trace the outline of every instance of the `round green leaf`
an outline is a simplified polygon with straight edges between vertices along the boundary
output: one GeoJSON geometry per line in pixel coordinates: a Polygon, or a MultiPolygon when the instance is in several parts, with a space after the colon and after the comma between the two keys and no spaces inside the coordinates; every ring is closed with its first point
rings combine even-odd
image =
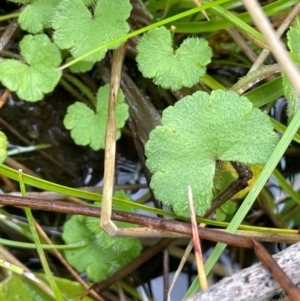
{"type": "MultiPolygon", "coordinates": [[[[139,239],[133,238],[129,238],[111,237],[102,230],[99,226],[99,218],[89,217],[74,215],[64,224],[63,239],[68,244],[85,240],[90,241],[85,247],[71,250],[65,250],[66,257],[69,263],[81,272],[86,272],[89,277],[94,281],[98,281],[108,277],[110,275],[139,255],[142,249],[142,245],[139,239]]],[[[116,192],[114,195],[121,198],[128,199],[123,192],[116,192]]],[[[117,227],[132,227],[132,225],[124,223],[118,223],[117,227]]]]}
{"type": "MultiPolygon", "coordinates": [[[[95,112],[86,105],[82,103],[78,102],[69,106],[63,122],[65,127],[69,130],[71,130],[71,136],[76,144],[84,146],[89,145],[94,150],[105,149],[105,135],[108,111],[109,93],[110,85],[105,85],[98,90],[97,97],[97,107],[95,112]]],[[[125,102],[123,92],[120,90],[117,101],[115,113],[116,119],[116,138],[118,139],[121,135],[120,131],[129,115],[128,110],[128,106],[125,102]]]]}
{"type": "Polygon", "coordinates": [[[183,87],[191,87],[199,81],[200,77],[204,75],[206,71],[206,65],[211,62],[212,52],[206,40],[198,38],[187,38],[176,51],[172,46],[172,39],[170,31],[164,27],[160,27],[146,32],[139,41],[137,47],[138,53],[136,60],[138,63],[138,67],[144,77],[153,78],[154,83],[168,89],[177,90],[183,87]]]}
{"type": "Polygon", "coordinates": [[[41,32],[45,28],[49,28],[51,27],[50,23],[50,19],[56,7],[60,0],[36,0],[24,1],[18,0],[18,3],[23,2],[25,3],[30,2],[21,13],[18,20],[19,24],[22,29],[27,31],[30,33],[35,34],[41,32]]]}
{"type": "Polygon", "coordinates": [[[12,91],[15,91],[21,99],[33,102],[43,99],[44,94],[52,92],[60,79],[63,72],[57,69],[61,62],[61,54],[56,45],[51,42],[47,35],[43,34],[37,35],[26,35],[20,43],[21,54],[23,55],[26,63],[11,59],[3,60],[0,64],[0,80],[2,84],[12,91]]]}
{"type": "MultiPolygon", "coordinates": [[[[52,26],[55,30],[54,35],[54,42],[62,49],[69,49],[73,57],[76,58],[89,52],[103,44],[119,37],[125,34],[129,31],[129,26],[126,21],[132,8],[128,0],[98,0],[91,10],[84,4],[82,0],[61,0],[52,19],[52,26]]],[[[102,59],[108,49],[104,49],[84,59],[90,61],[95,62],[102,59]]],[[[95,1],[84,1],[89,4],[95,1]]]]}
{"type": "Polygon", "coordinates": [[[210,206],[214,178],[217,160],[226,161],[235,161],[252,164],[265,164],[279,140],[278,136],[274,131],[268,116],[258,109],[252,107],[252,103],[248,99],[230,91],[216,90],[210,95],[204,92],[197,92],[178,101],[175,105],[164,110],[162,118],[162,125],[155,128],[150,134],[150,138],[145,147],[147,159],[146,165],[153,174],[150,186],[153,190],[156,198],[168,206],[172,206],[176,214],[183,216],[189,216],[187,193],[188,185],[192,187],[196,213],[202,216],[210,206]]]}

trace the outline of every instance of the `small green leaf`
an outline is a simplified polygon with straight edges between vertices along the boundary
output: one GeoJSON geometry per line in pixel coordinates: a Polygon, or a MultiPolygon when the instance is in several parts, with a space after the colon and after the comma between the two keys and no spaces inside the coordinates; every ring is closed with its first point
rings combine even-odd
{"type": "Polygon", "coordinates": [[[210,95],[204,92],[197,92],[178,101],[173,107],[169,107],[163,111],[162,125],[155,128],[150,134],[150,138],[145,147],[147,159],[146,163],[153,175],[150,185],[154,192],[156,198],[168,206],[172,206],[176,214],[182,216],[189,216],[187,190],[188,184],[192,187],[196,213],[202,216],[210,206],[217,160],[224,161],[235,161],[252,164],[265,164],[279,140],[278,135],[273,131],[273,127],[268,117],[258,109],[252,107],[252,103],[245,97],[241,97],[232,91],[215,90],[210,95]]]}
{"type": "Polygon", "coordinates": [[[29,3],[21,13],[18,19],[19,24],[22,29],[27,31],[30,33],[35,34],[40,32],[44,29],[51,28],[50,19],[56,7],[60,0],[22,0],[13,1],[13,2],[22,3],[29,3]]]}
{"type": "Polygon", "coordinates": [[[2,164],[5,160],[7,156],[7,150],[8,144],[7,139],[4,133],[0,131],[0,164],[2,164]]]}
{"type": "Polygon", "coordinates": [[[138,67],[144,77],[153,78],[154,83],[168,89],[177,90],[183,87],[190,87],[199,82],[200,77],[204,75],[206,71],[206,65],[211,62],[212,52],[206,40],[198,38],[187,38],[176,51],[172,46],[172,39],[170,31],[164,27],[160,27],[146,32],[139,41],[137,47],[138,53],[136,60],[138,63],[138,67]]]}
{"type": "MultiPolygon", "coordinates": [[[[87,273],[88,277],[95,281],[98,281],[103,279],[115,272],[140,254],[142,247],[140,240],[133,238],[127,238],[111,237],[106,234],[103,230],[99,228],[99,219],[90,217],[78,216],[73,216],[64,224],[63,239],[68,244],[88,240],[89,242],[86,246],[80,249],[68,250],[65,251],[66,258],[71,265],[75,267],[78,271],[87,273]]],[[[118,227],[135,227],[131,225],[123,223],[116,223],[118,227]]],[[[124,192],[116,192],[115,197],[124,198],[124,192]]]]}
{"type": "Polygon", "coordinates": [[[57,69],[61,62],[61,54],[56,45],[51,42],[47,35],[43,34],[37,35],[26,35],[20,43],[21,54],[22,54],[26,63],[11,59],[3,60],[0,64],[0,80],[2,84],[12,91],[15,91],[21,99],[33,102],[43,99],[45,93],[49,93],[53,91],[61,77],[62,72],[57,69]]]}
{"type": "Polygon", "coordinates": [[[219,221],[225,221],[226,219],[226,214],[219,208],[217,208],[216,213],[216,220],[219,221]]]}
{"type": "Polygon", "coordinates": [[[231,200],[227,200],[222,206],[216,209],[216,220],[230,222],[233,217],[233,216],[237,209],[237,204],[236,202],[231,200]]]}
{"type": "MultiPolygon", "coordinates": [[[[282,76],[283,82],[283,87],[284,95],[287,100],[288,107],[287,108],[287,113],[288,115],[290,121],[296,113],[297,111],[300,107],[300,97],[296,91],[294,89],[286,76],[283,72],[282,76]]],[[[300,57],[300,19],[298,16],[295,20],[294,24],[290,28],[287,34],[288,43],[291,53],[295,55],[296,56],[300,57]]],[[[295,63],[298,69],[300,70],[300,65],[296,63],[295,63]]]]}
{"type": "MultiPolygon", "coordinates": [[[[84,104],[80,102],[73,104],[68,107],[66,115],[63,122],[65,127],[69,130],[71,130],[71,136],[76,144],[84,146],[89,145],[94,150],[105,149],[105,135],[108,111],[109,93],[110,85],[105,85],[104,87],[100,87],[97,94],[97,107],[95,112],[84,104]]],[[[129,115],[128,110],[128,106],[124,101],[124,96],[121,90],[120,90],[117,101],[117,104],[115,112],[116,120],[116,130],[117,128],[116,136],[117,140],[120,136],[120,131],[129,115]]]]}
{"type": "Polygon", "coordinates": [[[228,214],[232,214],[236,211],[237,205],[235,201],[229,200],[225,202],[221,207],[221,209],[222,209],[224,213],[228,214]]]}
{"type": "MultiPolygon", "coordinates": [[[[125,34],[129,31],[129,27],[126,21],[132,8],[128,0],[116,0],[112,1],[108,0],[98,0],[91,12],[85,5],[82,0],[61,0],[52,19],[52,25],[55,30],[54,35],[54,42],[62,49],[69,49],[73,57],[76,58],[111,40],[115,39],[125,34]]],[[[107,48],[92,55],[85,59],[86,60],[94,62],[101,60],[105,55],[107,48]]],[[[115,48],[120,47],[117,44],[115,48]]]]}

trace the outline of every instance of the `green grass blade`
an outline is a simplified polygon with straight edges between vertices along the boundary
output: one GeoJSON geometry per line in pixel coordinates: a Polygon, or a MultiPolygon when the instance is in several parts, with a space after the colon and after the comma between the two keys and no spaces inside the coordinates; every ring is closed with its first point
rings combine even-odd
{"type": "Polygon", "coordinates": [[[273,175],[279,184],[282,190],[286,192],[292,199],[293,197],[293,201],[299,205],[300,205],[300,197],[299,193],[295,191],[293,187],[289,184],[281,173],[276,169],[273,171],[273,175]]]}
{"type": "Polygon", "coordinates": [[[219,89],[226,90],[226,87],[225,87],[217,81],[214,78],[207,74],[205,74],[201,79],[202,82],[211,89],[214,90],[219,89]]]}
{"type": "MultiPolygon", "coordinates": [[[[65,245],[57,245],[41,244],[42,249],[49,249],[47,250],[56,249],[63,250],[72,249],[76,249],[81,248],[85,246],[90,242],[86,241],[82,241],[77,243],[65,245]]],[[[0,244],[17,248],[36,249],[36,245],[32,243],[29,243],[14,241],[6,239],[0,238],[0,244]]]]}
{"type": "MultiPolygon", "coordinates": [[[[283,134],[286,130],[287,127],[276,120],[272,118],[270,118],[271,121],[275,130],[278,131],[278,132],[283,134]]],[[[296,133],[293,138],[293,142],[294,141],[298,143],[300,143],[300,135],[297,133],[296,133]]]]}
{"type": "MultiPolygon", "coordinates": [[[[28,222],[37,251],[40,259],[48,281],[56,298],[57,301],[64,301],[64,299],[61,294],[57,286],[47,261],[43,250],[41,245],[37,231],[35,226],[35,222],[30,208],[26,207],[25,210],[28,222]]],[[[22,178],[22,173],[20,170],[19,175],[19,181],[21,192],[23,197],[26,197],[26,190],[24,182],[22,178]]]]}
{"type": "Polygon", "coordinates": [[[221,17],[237,27],[238,28],[247,33],[258,40],[264,43],[265,43],[265,40],[263,36],[259,32],[249,25],[240,19],[234,14],[224,8],[220,6],[216,6],[209,9],[217,15],[221,17]]]}
{"type": "MultiPolygon", "coordinates": [[[[57,184],[37,178],[31,175],[23,174],[22,177],[24,183],[37,188],[48,191],[51,191],[65,195],[72,196],[97,202],[101,202],[102,198],[102,195],[97,193],[86,191],[65,186],[57,184]]],[[[113,197],[114,204],[120,204],[124,206],[128,206],[129,208],[133,208],[143,210],[147,212],[152,212],[158,214],[172,217],[176,217],[176,215],[169,211],[155,208],[140,204],[134,202],[113,197]]],[[[19,179],[18,173],[17,171],[2,164],[0,164],[0,174],[6,176],[11,179],[18,181],[19,179]]]]}
{"type": "Polygon", "coordinates": [[[254,107],[260,107],[274,101],[283,95],[282,82],[282,78],[281,76],[273,80],[254,89],[244,94],[253,104],[254,107]]]}
{"type": "MultiPolygon", "coordinates": [[[[211,32],[226,29],[232,26],[228,22],[226,16],[224,21],[223,17],[222,20],[202,21],[186,21],[186,20],[174,22],[173,26],[176,26],[176,32],[181,33],[186,33],[195,34],[211,32]]],[[[298,0],[280,0],[273,3],[264,6],[263,9],[267,16],[273,16],[280,13],[284,10],[294,5],[300,1],[298,0]]],[[[248,23],[252,22],[252,19],[248,12],[247,12],[236,15],[235,17],[241,21],[238,21],[236,18],[234,22],[238,22],[248,23]]],[[[214,12],[218,14],[217,10],[214,12]]]]}

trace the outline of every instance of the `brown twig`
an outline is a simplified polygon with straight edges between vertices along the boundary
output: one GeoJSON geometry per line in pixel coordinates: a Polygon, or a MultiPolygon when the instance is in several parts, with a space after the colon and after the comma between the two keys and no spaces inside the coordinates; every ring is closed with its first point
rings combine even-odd
{"type": "Polygon", "coordinates": [[[250,169],[248,167],[241,163],[235,162],[231,162],[231,163],[237,172],[238,174],[238,179],[229,185],[229,187],[214,199],[210,208],[205,214],[204,217],[208,217],[209,216],[218,208],[233,196],[237,193],[242,190],[248,186],[248,182],[252,177],[252,173],[250,169]]]}
{"type": "Polygon", "coordinates": [[[297,287],[290,279],[273,258],[266,250],[262,245],[253,239],[251,239],[253,244],[253,248],[257,256],[268,270],[272,276],[280,285],[284,291],[285,291],[292,301],[299,301],[300,299],[300,293],[297,287]]]}
{"type": "Polygon", "coordinates": [[[169,251],[167,247],[163,250],[163,295],[164,301],[166,301],[168,300],[169,282],[169,271],[170,273],[169,264],[169,251]]]}
{"type": "Polygon", "coordinates": [[[4,93],[1,95],[0,100],[0,108],[2,108],[2,107],[6,102],[11,93],[12,92],[8,89],[5,89],[4,93]]]}
{"type": "MultiPolygon", "coordinates": [[[[34,209],[72,214],[76,214],[95,217],[99,217],[101,213],[101,209],[97,207],[79,205],[58,201],[52,202],[54,201],[4,195],[0,195],[0,204],[5,205],[27,207],[34,209]]],[[[192,230],[191,225],[183,222],[148,216],[146,215],[122,212],[118,211],[112,211],[112,220],[126,222],[141,225],[139,226],[149,227],[156,229],[183,234],[188,236],[192,236],[192,230]]],[[[207,228],[198,228],[199,236],[203,239],[218,242],[222,242],[231,245],[247,248],[252,248],[252,244],[251,239],[207,228]]]]}
{"type": "MultiPolygon", "coordinates": [[[[289,13],[276,32],[276,35],[279,37],[286,31],[292,21],[296,16],[299,12],[300,8],[300,3],[299,3],[295,5],[289,13]]],[[[258,57],[258,58],[254,64],[252,66],[248,72],[249,73],[256,70],[262,65],[264,61],[267,57],[269,55],[270,51],[266,49],[264,49],[258,57]]]]}
{"type": "Polygon", "coordinates": [[[10,41],[11,38],[19,26],[17,19],[14,19],[7,27],[0,38],[0,51],[4,49],[10,41]]]}
{"type": "Polygon", "coordinates": [[[258,2],[255,0],[243,0],[244,4],[252,18],[255,24],[259,29],[268,43],[274,56],[279,64],[281,65],[283,70],[291,83],[293,87],[297,92],[300,96],[300,89],[299,85],[300,79],[300,74],[292,60],[288,54],[282,43],[279,38],[275,33],[269,21],[258,2]]]}

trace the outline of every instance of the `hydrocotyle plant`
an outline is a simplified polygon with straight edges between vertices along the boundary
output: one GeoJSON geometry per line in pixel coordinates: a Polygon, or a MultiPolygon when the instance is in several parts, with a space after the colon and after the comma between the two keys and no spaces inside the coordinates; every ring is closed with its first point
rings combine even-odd
{"type": "MultiPolygon", "coordinates": [[[[142,245],[140,240],[135,238],[127,238],[111,237],[99,228],[99,220],[98,218],[74,215],[64,224],[63,237],[66,244],[72,244],[78,242],[87,241],[88,243],[84,247],[71,250],[65,250],[65,255],[69,263],[77,269],[78,271],[87,273],[88,277],[95,281],[103,280],[139,255],[142,249],[142,245]]],[[[130,200],[123,191],[118,191],[113,195],[126,200],[130,200]]],[[[124,211],[131,212],[126,206],[114,206],[114,209],[124,211]]],[[[117,224],[119,228],[132,227],[132,225],[126,223],[118,222],[117,224]]]]}
{"type": "Polygon", "coordinates": [[[252,104],[246,97],[242,97],[231,91],[215,90],[210,95],[205,92],[197,92],[180,100],[173,106],[169,107],[163,111],[162,125],[155,128],[150,134],[150,138],[145,147],[147,159],[146,164],[153,175],[150,185],[157,199],[165,205],[172,206],[176,214],[182,216],[189,216],[187,189],[188,185],[192,186],[196,213],[202,216],[210,206],[213,195],[214,178],[219,161],[236,161],[247,164],[265,164],[279,140],[279,136],[273,131],[273,127],[267,115],[257,108],[253,108],[252,104]]]}
{"type": "Polygon", "coordinates": [[[172,44],[172,36],[170,31],[164,27],[159,27],[144,34],[140,39],[137,46],[138,54],[136,58],[139,70],[141,71],[144,77],[151,78],[153,79],[154,83],[166,89],[178,90],[183,87],[191,87],[200,81],[199,80],[206,72],[206,66],[211,62],[212,52],[205,39],[190,37],[184,40],[178,49],[174,50],[172,44]]]}
{"type": "Polygon", "coordinates": [[[36,35],[27,35],[20,41],[20,50],[24,61],[20,61],[13,59],[6,59],[0,62],[0,80],[2,84],[12,91],[16,92],[20,98],[28,101],[33,102],[43,99],[44,94],[52,92],[58,83],[62,75],[62,71],[57,68],[60,64],[62,60],[60,51],[56,45],[52,43],[47,35],[43,34],[36,35]]]}
{"type": "MultiPolygon", "coordinates": [[[[115,1],[101,0],[96,1],[68,0],[62,0],[56,8],[55,12],[51,18],[51,24],[54,30],[54,41],[60,49],[68,49],[73,58],[77,58],[89,52],[98,46],[126,34],[129,30],[129,26],[127,22],[132,7],[128,0],[119,0],[115,1]]],[[[92,54],[84,60],[91,63],[90,70],[94,63],[103,59],[106,53],[107,49],[92,54]]],[[[121,45],[117,44],[110,48],[114,49],[121,45]]]]}
{"type": "MultiPolygon", "coordinates": [[[[109,93],[110,85],[106,85],[99,88],[97,95],[96,112],[90,108],[85,104],[81,102],[76,102],[68,107],[66,115],[64,119],[64,124],[67,129],[71,131],[71,136],[77,145],[89,145],[94,150],[105,149],[105,134],[108,112],[109,93]]],[[[120,90],[117,101],[115,113],[116,119],[116,130],[117,128],[116,138],[119,139],[121,135],[120,130],[124,125],[125,121],[129,118],[128,106],[125,102],[124,96],[121,90],[120,90]]]]}

